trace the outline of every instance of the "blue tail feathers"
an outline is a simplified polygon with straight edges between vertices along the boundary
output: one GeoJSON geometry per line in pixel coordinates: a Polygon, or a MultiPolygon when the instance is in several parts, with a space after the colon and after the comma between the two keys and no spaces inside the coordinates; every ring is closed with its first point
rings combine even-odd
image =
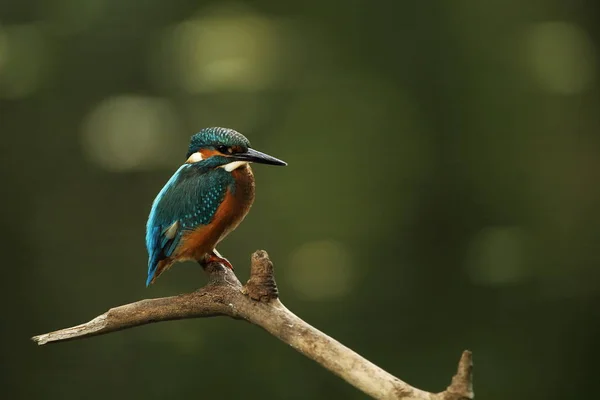
{"type": "Polygon", "coordinates": [[[157,258],[153,256],[149,258],[148,269],[148,274],[146,283],[146,287],[148,287],[151,283],[155,275],[159,260],[155,259],[157,258]]]}

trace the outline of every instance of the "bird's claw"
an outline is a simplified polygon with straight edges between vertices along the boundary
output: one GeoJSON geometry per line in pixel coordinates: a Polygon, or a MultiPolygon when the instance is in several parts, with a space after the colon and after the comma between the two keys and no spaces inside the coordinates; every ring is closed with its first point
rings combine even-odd
{"type": "Polygon", "coordinates": [[[213,254],[209,254],[205,261],[205,265],[207,265],[211,263],[217,263],[221,264],[230,269],[233,271],[234,269],[233,265],[225,258],[219,255],[213,254]]]}

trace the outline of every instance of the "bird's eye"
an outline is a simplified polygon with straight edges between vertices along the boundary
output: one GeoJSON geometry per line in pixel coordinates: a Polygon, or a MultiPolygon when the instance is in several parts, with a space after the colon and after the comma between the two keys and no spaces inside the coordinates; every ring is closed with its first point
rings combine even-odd
{"type": "Polygon", "coordinates": [[[220,153],[225,154],[232,154],[233,152],[232,148],[227,146],[218,146],[217,149],[220,153]]]}

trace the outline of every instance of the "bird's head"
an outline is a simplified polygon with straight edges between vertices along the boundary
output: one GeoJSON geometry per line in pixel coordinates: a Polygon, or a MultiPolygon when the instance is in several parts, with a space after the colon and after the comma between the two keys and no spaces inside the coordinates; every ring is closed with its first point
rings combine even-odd
{"type": "Polygon", "coordinates": [[[187,163],[195,163],[210,159],[217,166],[222,167],[231,172],[235,169],[250,162],[282,166],[288,165],[283,161],[253,149],[252,150],[250,143],[246,137],[234,130],[226,128],[217,127],[203,128],[200,132],[192,136],[187,155],[187,163]]]}

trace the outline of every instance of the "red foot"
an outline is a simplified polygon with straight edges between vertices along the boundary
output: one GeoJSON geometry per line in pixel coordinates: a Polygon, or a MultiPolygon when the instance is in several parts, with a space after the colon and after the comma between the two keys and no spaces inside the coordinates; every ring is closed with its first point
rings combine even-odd
{"type": "Polygon", "coordinates": [[[232,265],[227,259],[223,257],[218,253],[217,254],[216,250],[212,252],[214,253],[208,255],[206,259],[206,264],[208,264],[214,262],[223,264],[225,266],[233,271],[234,269],[232,265]]]}

